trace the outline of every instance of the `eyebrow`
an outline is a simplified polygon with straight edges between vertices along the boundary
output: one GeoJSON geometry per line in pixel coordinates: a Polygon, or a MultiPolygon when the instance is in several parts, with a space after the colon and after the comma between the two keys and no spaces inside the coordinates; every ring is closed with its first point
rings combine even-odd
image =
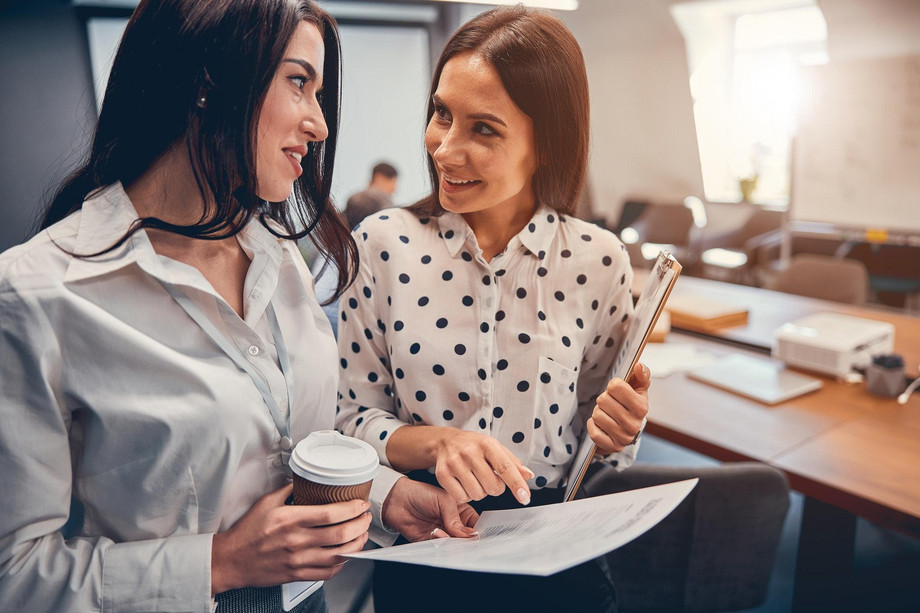
{"type": "Polygon", "coordinates": [[[315,79],[317,75],[317,72],[313,65],[306,61],[301,59],[291,58],[286,58],[281,61],[283,62],[292,63],[296,64],[300,66],[305,70],[307,74],[311,79],[315,79]]]}
{"type": "MultiPolygon", "coordinates": [[[[475,113],[475,114],[466,115],[468,119],[491,121],[505,127],[508,125],[500,118],[490,113],[475,113]]],[[[432,96],[434,102],[449,108],[437,94],[432,96]]]]}

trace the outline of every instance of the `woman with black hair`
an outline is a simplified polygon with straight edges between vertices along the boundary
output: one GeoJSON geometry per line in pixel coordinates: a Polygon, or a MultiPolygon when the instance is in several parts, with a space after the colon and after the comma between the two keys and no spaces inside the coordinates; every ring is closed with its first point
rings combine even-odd
{"type": "MultiPolygon", "coordinates": [[[[341,556],[364,546],[374,504],[356,500],[320,506],[289,506],[288,459],[293,444],[311,432],[333,427],[337,382],[336,348],[330,327],[313,294],[310,275],[292,240],[308,235],[339,270],[338,293],[354,278],[356,245],[329,201],[339,108],[339,45],[334,20],[309,0],[143,0],[133,14],[116,55],[88,161],[59,189],[45,215],[39,235],[0,256],[0,596],[4,611],[182,611],[280,611],[282,583],[332,578],[345,562],[341,556]],[[72,499],[85,509],[83,524],[64,536],[72,499]]],[[[434,490],[399,488],[404,500],[422,493],[410,510],[389,502],[399,524],[416,521],[422,530],[459,524],[458,505],[434,490]]],[[[321,589],[297,606],[297,612],[326,610],[321,589]]]]}

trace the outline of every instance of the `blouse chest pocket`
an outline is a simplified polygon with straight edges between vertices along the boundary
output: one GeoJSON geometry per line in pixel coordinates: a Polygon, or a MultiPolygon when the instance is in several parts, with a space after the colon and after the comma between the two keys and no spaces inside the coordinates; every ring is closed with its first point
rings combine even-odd
{"type": "Polygon", "coordinates": [[[538,374],[535,379],[534,410],[534,446],[531,456],[547,464],[560,465],[569,462],[575,449],[576,438],[571,429],[571,422],[577,411],[576,386],[578,373],[547,357],[540,357],[538,374]]]}

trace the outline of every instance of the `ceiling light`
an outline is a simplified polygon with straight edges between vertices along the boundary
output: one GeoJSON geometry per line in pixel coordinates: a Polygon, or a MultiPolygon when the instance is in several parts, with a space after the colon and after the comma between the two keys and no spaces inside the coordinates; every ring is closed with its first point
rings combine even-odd
{"type": "Polygon", "coordinates": [[[461,2],[469,4],[508,5],[522,4],[533,7],[561,10],[574,10],[578,8],[578,0],[434,0],[442,2],[461,2]]]}

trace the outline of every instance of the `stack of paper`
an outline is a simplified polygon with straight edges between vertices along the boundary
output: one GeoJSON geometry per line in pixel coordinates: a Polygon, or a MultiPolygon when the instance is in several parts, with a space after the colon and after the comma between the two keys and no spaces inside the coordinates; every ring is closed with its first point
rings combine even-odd
{"type": "Polygon", "coordinates": [[[676,372],[684,372],[709,363],[715,359],[712,354],[699,351],[695,344],[667,342],[669,343],[652,344],[646,345],[641,357],[641,362],[649,368],[652,378],[662,378],[676,372]]]}
{"type": "Polygon", "coordinates": [[[671,327],[703,331],[710,331],[716,329],[747,324],[748,312],[747,307],[712,299],[697,295],[673,295],[669,300],[666,308],[671,315],[671,327]]]}

